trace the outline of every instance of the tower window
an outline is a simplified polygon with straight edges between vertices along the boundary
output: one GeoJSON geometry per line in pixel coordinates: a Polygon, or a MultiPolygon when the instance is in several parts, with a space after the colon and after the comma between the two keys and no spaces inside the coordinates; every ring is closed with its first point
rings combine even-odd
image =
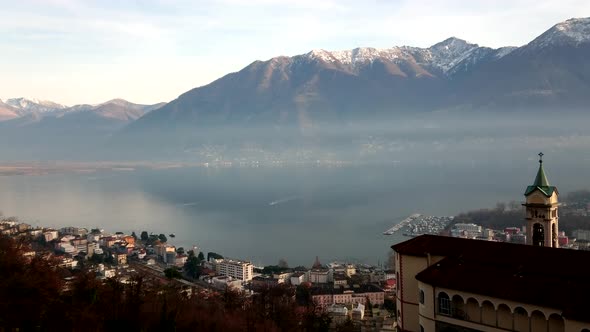
{"type": "Polygon", "coordinates": [[[424,304],[425,300],[425,295],[423,290],[421,288],[419,291],[419,300],[420,304],[424,304]]]}
{"type": "Polygon", "coordinates": [[[544,246],[545,244],[544,226],[539,223],[535,223],[533,226],[533,233],[532,235],[533,239],[532,241],[534,246],[544,246]]]}

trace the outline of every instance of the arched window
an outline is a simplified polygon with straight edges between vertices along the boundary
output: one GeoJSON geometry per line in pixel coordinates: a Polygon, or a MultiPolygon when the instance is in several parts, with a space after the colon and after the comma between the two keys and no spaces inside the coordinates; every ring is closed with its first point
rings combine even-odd
{"type": "Polygon", "coordinates": [[[522,307],[518,307],[514,309],[514,328],[512,328],[516,331],[521,331],[526,332],[530,331],[528,312],[523,308],[522,307]]]}
{"type": "Polygon", "coordinates": [[[454,295],[451,300],[452,306],[452,314],[454,318],[463,319],[465,319],[465,310],[464,312],[465,307],[463,298],[459,295],[454,295]]]}
{"type": "Polygon", "coordinates": [[[551,332],[564,332],[565,328],[564,324],[564,320],[562,316],[557,314],[551,314],[548,321],[548,331],[551,332]]]}
{"type": "Polygon", "coordinates": [[[449,297],[446,293],[442,292],[438,294],[438,313],[440,314],[447,315],[451,315],[451,302],[449,297]]]}
{"type": "Polygon", "coordinates": [[[421,288],[419,291],[419,302],[420,304],[424,304],[425,300],[425,295],[423,290],[421,288]]]}
{"type": "Polygon", "coordinates": [[[533,226],[533,230],[532,239],[533,245],[538,246],[544,246],[545,242],[544,227],[539,223],[535,223],[533,226]]]}
{"type": "Polygon", "coordinates": [[[420,332],[424,332],[424,328],[421,324],[420,327],[420,332]]]}

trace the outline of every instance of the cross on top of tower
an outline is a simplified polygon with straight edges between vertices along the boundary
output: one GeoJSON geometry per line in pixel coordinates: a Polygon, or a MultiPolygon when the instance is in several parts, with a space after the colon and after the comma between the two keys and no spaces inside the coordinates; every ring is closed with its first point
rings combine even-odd
{"type": "Polygon", "coordinates": [[[539,161],[539,163],[542,163],[543,162],[542,157],[545,155],[541,152],[538,154],[540,158],[539,161]]]}

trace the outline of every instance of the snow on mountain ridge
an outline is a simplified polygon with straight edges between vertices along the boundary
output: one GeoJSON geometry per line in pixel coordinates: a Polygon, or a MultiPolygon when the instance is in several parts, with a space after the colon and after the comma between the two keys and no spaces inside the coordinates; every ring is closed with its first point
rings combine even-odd
{"type": "Polygon", "coordinates": [[[54,102],[48,101],[39,100],[34,98],[22,98],[11,98],[6,100],[5,103],[6,104],[21,111],[27,111],[49,112],[57,110],[62,110],[68,107],[54,102]]]}
{"type": "Polygon", "coordinates": [[[455,37],[451,37],[426,49],[432,56],[432,64],[446,73],[447,72],[456,65],[468,57],[474,50],[479,48],[479,45],[469,43],[466,41],[455,37]]]}
{"type": "Polygon", "coordinates": [[[380,49],[368,47],[360,47],[355,49],[336,51],[327,51],[322,49],[318,50],[313,50],[304,55],[308,58],[317,59],[328,62],[338,62],[347,65],[355,65],[359,63],[364,63],[371,62],[378,58],[384,58],[391,61],[400,57],[403,55],[403,51],[398,47],[386,49],[380,49]]]}
{"type": "Polygon", "coordinates": [[[549,46],[568,45],[578,46],[584,43],[590,43],[590,18],[573,18],[557,24],[536,38],[526,46],[533,49],[541,49],[549,46]]]}
{"type": "MultiPolygon", "coordinates": [[[[437,68],[444,73],[449,73],[451,69],[472,55],[475,51],[483,48],[476,44],[469,43],[466,41],[455,37],[451,37],[428,48],[424,48],[405,46],[379,49],[370,47],[361,47],[349,50],[331,51],[320,49],[313,50],[305,54],[293,57],[296,59],[303,58],[309,60],[318,60],[330,63],[338,63],[342,65],[349,66],[352,70],[356,70],[359,65],[370,63],[378,59],[397,63],[401,61],[408,60],[415,61],[419,64],[437,68]]],[[[507,49],[502,48],[496,53],[497,59],[509,53],[513,49],[507,49]]]]}
{"type": "Polygon", "coordinates": [[[590,18],[572,18],[556,25],[555,29],[559,31],[576,42],[579,43],[585,42],[590,40],[590,18]]]}

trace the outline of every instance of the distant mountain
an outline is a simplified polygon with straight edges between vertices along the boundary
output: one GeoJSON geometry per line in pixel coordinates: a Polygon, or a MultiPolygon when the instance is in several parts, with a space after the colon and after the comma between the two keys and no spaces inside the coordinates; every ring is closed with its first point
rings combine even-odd
{"type": "Polygon", "coordinates": [[[524,46],[494,48],[484,47],[453,37],[426,48],[403,46],[381,49],[366,47],[340,51],[314,50],[293,57],[281,56],[265,61],[256,61],[237,72],[228,74],[207,85],[187,91],[168,104],[139,105],[116,99],[99,105],[79,105],[68,107],[53,103],[22,99],[10,99],[0,105],[0,131],[10,139],[0,140],[17,151],[22,147],[36,146],[39,151],[55,151],[56,147],[71,151],[91,151],[90,147],[109,141],[108,149],[115,148],[126,158],[129,151],[143,151],[141,156],[149,156],[156,148],[172,155],[180,151],[193,153],[198,146],[236,146],[249,143],[249,149],[254,150],[257,143],[276,144],[279,150],[293,142],[316,146],[329,126],[333,137],[330,143],[341,144],[344,131],[363,120],[389,124],[401,118],[432,113],[442,114],[484,111],[493,112],[587,111],[590,100],[590,18],[578,18],[557,24],[524,46]]]}
{"type": "Polygon", "coordinates": [[[303,129],[321,123],[348,122],[359,118],[388,117],[411,113],[447,109],[508,111],[514,109],[578,109],[590,103],[590,18],[581,18],[559,23],[525,46],[494,49],[473,44],[457,38],[450,38],[427,48],[402,46],[385,49],[363,48],[341,51],[314,50],[305,54],[289,57],[281,56],[265,61],[256,61],[238,72],[229,74],[207,85],[186,92],[165,106],[141,118],[125,130],[132,136],[141,136],[142,131],[159,129],[164,136],[179,128],[202,127],[238,124],[245,126],[265,124],[282,125],[295,125],[303,129]]]}
{"type": "MultiPolygon", "coordinates": [[[[104,145],[111,136],[126,125],[151,111],[165,104],[145,105],[136,104],[120,99],[115,99],[98,105],[78,105],[70,107],[58,107],[51,108],[49,103],[31,105],[33,104],[23,101],[21,105],[22,115],[0,122],[0,134],[6,139],[0,140],[0,149],[4,151],[8,150],[16,154],[30,155],[33,151],[54,156],[90,153],[96,148],[104,145]],[[46,108],[39,107],[38,105],[46,106],[46,108]]],[[[8,111],[15,109],[12,105],[8,111]]],[[[0,103],[0,111],[3,107],[0,103]]]]}
{"type": "Polygon", "coordinates": [[[16,109],[0,100],[0,121],[3,121],[16,118],[19,116],[16,109]]]}
{"type": "Polygon", "coordinates": [[[536,110],[545,109],[557,111],[564,110],[586,110],[590,99],[590,17],[581,19],[571,19],[556,25],[526,45],[514,50],[497,61],[490,61],[480,66],[475,70],[466,72],[458,78],[455,88],[457,96],[455,103],[479,108],[510,111],[516,109],[527,109],[536,110]]]}
{"type": "Polygon", "coordinates": [[[33,112],[40,112],[40,113],[57,111],[62,110],[67,108],[66,106],[56,103],[49,101],[44,101],[35,99],[19,98],[10,98],[12,99],[7,99],[5,103],[15,109],[18,115],[21,116],[33,112]]]}

